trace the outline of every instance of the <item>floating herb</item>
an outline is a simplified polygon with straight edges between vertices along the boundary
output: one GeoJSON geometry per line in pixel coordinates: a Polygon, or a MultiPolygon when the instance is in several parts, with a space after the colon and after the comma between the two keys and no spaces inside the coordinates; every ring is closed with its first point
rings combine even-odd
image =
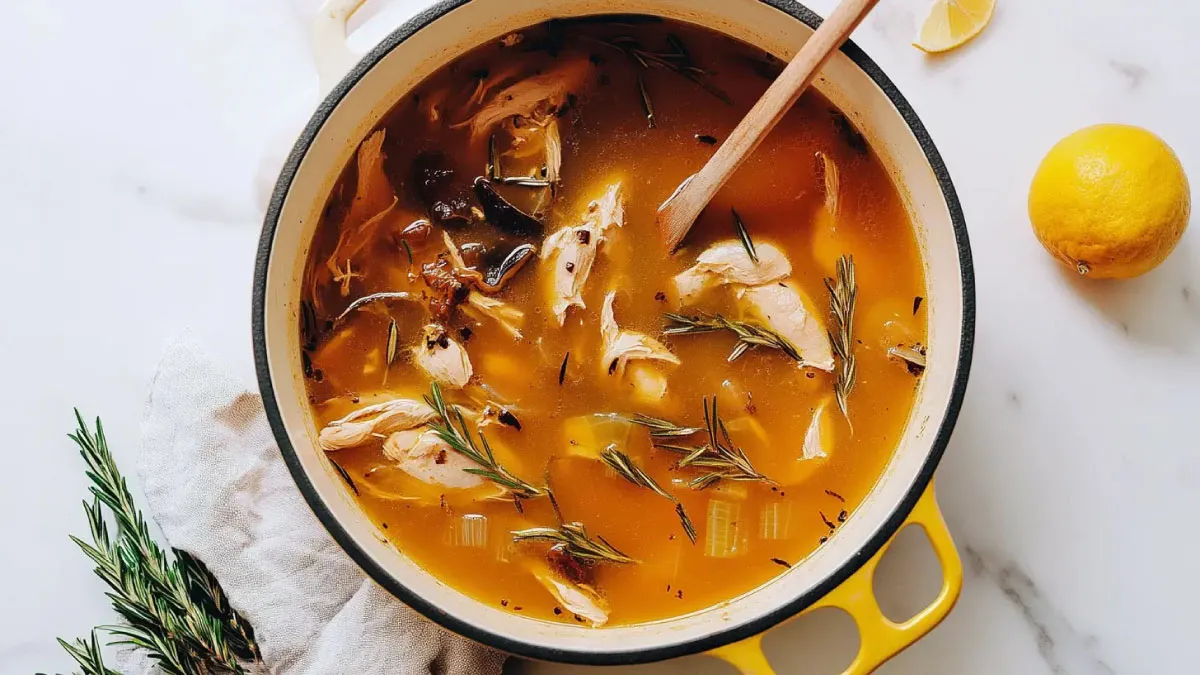
{"type": "Polygon", "coordinates": [[[718,139],[711,135],[705,134],[696,134],[695,139],[701,143],[708,145],[715,145],[718,143],[718,139]]]}
{"type": "Polygon", "coordinates": [[[735,361],[751,348],[761,346],[777,349],[796,361],[804,363],[798,350],[787,338],[770,328],[751,322],[729,320],[720,315],[707,315],[690,316],[668,313],[663,316],[673,323],[664,329],[665,335],[682,335],[706,333],[725,330],[734,333],[739,341],[728,358],[729,363],[735,361]]]}
{"type": "Polygon", "coordinates": [[[558,384],[562,386],[565,380],[570,354],[569,350],[564,356],[564,358],[560,366],[558,377],[558,384]]]}
{"type": "Polygon", "coordinates": [[[915,296],[913,304],[913,315],[915,316],[919,310],[924,300],[923,296],[915,296]]]}
{"type": "Polygon", "coordinates": [[[637,82],[642,104],[647,120],[649,128],[656,128],[654,107],[650,98],[643,71],[638,71],[637,76],[637,82]]]}
{"type": "Polygon", "coordinates": [[[675,502],[674,497],[668,493],[642,469],[636,465],[628,455],[610,446],[601,453],[601,460],[627,481],[637,486],[648,489],[662,497],[675,502]]]}
{"type": "Polygon", "coordinates": [[[624,419],[635,424],[648,428],[652,438],[677,437],[685,437],[699,433],[704,430],[700,428],[679,426],[669,421],[640,414],[621,417],[624,419]]]}
{"type": "Polygon", "coordinates": [[[791,564],[784,560],[779,558],[772,557],[770,560],[774,563],[783,567],[787,569],[791,569],[791,564]]]}
{"type": "Polygon", "coordinates": [[[741,217],[735,209],[731,208],[732,217],[736,233],[751,260],[757,265],[759,261],[754,244],[741,217]]]}
{"type": "Polygon", "coordinates": [[[694,524],[686,512],[682,503],[677,501],[675,508],[677,516],[686,535],[693,545],[697,542],[697,535],[694,524]]]}
{"type": "Polygon", "coordinates": [[[401,243],[406,253],[410,267],[414,265],[414,257],[413,252],[411,246],[407,240],[401,240],[401,243]]]}
{"type": "Polygon", "coordinates": [[[398,344],[399,337],[398,332],[398,326],[394,318],[389,320],[386,348],[386,365],[390,368],[394,362],[397,356],[398,344]]]}
{"type": "Polygon", "coordinates": [[[405,292],[381,292],[362,297],[352,302],[334,321],[335,325],[343,321],[348,315],[369,304],[376,302],[388,302],[396,300],[417,300],[412,294],[405,292]]]}
{"type": "Polygon", "coordinates": [[[636,563],[634,559],[619,551],[602,537],[597,535],[595,539],[589,537],[583,524],[578,522],[562,523],[559,528],[540,527],[512,532],[514,542],[535,541],[546,541],[558,544],[564,544],[565,552],[577,560],[587,564],[606,562],[625,564],[636,563]]]}
{"type": "Polygon", "coordinates": [[[837,328],[829,334],[834,351],[840,362],[840,366],[835,381],[835,395],[840,410],[849,422],[848,399],[855,385],[856,375],[856,364],[853,352],[853,323],[857,292],[853,256],[842,255],[838,260],[836,266],[836,281],[826,278],[825,283],[830,295],[830,311],[837,328]]]}
{"type": "Polygon", "coordinates": [[[455,405],[452,410],[445,402],[439,385],[435,381],[431,386],[431,394],[424,399],[439,415],[441,422],[430,422],[429,426],[437,436],[455,451],[478,464],[479,468],[467,468],[462,470],[485,478],[508,490],[517,498],[533,498],[544,495],[544,490],[533,486],[510,473],[497,462],[490,446],[482,432],[477,432],[479,439],[478,445],[469,431],[460,409],[455,405]]]}
{"type": "Polygon", "coordinates": [[[336,471],[356,496],[360,495],[360,492],[355,482],[347,471],[337,462],[331,459],[330,461],[336,471]]]}
{"type": "Polygon", "coordinates": [[[705,428],[709,436],[709,443],[701,446],[685,446],[666,444],[656,444],[657,447],[683,456],[677,463],[680,468],[692,467],[706,469],[706,473],[690,481],[689,486],[695,489],[703,489],[711,486],[721,480],[773,482],[754,468],[743,450],[734,444],[718,412],[717,398],[713,396],[710,407],[707,396],[704,400],[704,410],[705,428]]]}

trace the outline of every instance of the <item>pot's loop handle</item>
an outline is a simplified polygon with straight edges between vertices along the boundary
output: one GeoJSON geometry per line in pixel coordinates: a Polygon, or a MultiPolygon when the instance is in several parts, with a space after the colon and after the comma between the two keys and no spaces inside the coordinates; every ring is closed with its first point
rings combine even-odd
{"type": "MultiPolygon", "coordinates": [[[[962,563],[937,504],[932,482],[914,508],[905,525],[919,525],[924,529],[941,564],[943,576],[943,585],[938,597],[927,607],[903,623],[892,622],[882,612],[874,595],[873,584],[875,570],[891,544],[887,544],[855,574],[808,609],[805,613],[826,607],[841,608],[854,619],[860,634],[861,649],[843,675],[867,675],[927,634],[947,616],[956,603],[961,592],[963,577],[962,563]]],[[[736,666],[743,675],[775,675],[761,648],[761,634],[745,641],[720,648],[710,653],[736,666]]]]}
{"type": "Polygon", "coordinates": [[[362,56],[349,48],[347,41],[347,25],[352,15],[363,5],[366,0],[324,0],[310,29],[310,45],[318,74],[320,91],[322,97],[329,93],[362,56]]]}

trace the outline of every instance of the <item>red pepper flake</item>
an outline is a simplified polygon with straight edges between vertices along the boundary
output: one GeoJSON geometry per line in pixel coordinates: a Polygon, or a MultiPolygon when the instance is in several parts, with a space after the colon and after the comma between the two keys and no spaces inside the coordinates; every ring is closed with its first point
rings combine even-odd
{"type": "Polygon", "coordinates": [[[654,297],[656,301],[665,303],[667,300],[666,292],[660,291],[655,294],[654,297]]]}
{"type": "Polygon", "coordinates": [[[679,599],[683,599],[683,591],[682,589],[678,589],[676,593],[676,598],[679,599]]]}
{"type": "Polygon", "coordinates": [[[440,450],[435,458],[435,464],[440,465],[444,465],[447,461],[447,452],[444,450],[440,450]]]}
{"type": "Polygon", "coordinates": [[[507,607],[509,603],[510,602],[506,599],[501,599],[500,603],[502,607],[507,607]]]}
{"type": "Polygon", "coordinates": [[[786,561],[779,558],[773,558],[769,559],[774,563],[783,567],[789,569],[791,568],[791,564],[786,561]]]}

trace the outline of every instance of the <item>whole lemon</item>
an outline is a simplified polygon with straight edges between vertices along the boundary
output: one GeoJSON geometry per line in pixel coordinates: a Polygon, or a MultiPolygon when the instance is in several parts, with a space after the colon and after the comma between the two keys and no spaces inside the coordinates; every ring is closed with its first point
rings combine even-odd
{"type": "Polygon", "coordinates": [[[1030,189],[1028,205],[1030,219],[1036,235],[1047,250],[1079,273],[1094,278],[1132,278],[1153,269],[1172,252],[1185,230],[1190,217],[1190,188],[1183,167],[1171,148],[1152,132],[1131,125],[1103,124],[1079,130],[1060,141],[1049,152],[1037,170],[1030,189]]]}

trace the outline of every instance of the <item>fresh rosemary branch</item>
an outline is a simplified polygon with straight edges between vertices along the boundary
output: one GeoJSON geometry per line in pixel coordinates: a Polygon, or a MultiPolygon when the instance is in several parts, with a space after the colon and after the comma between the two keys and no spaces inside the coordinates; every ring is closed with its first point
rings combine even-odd
{"type": "Polygon", "coordinates": [[[564,544],[566,553],[583,563],[592,564],[600,562],[610,562],[620,564],[636,563],[636,561],[618,550],[598,534],[595,539],[589,537],[583,524],[578,522],[562,523],[559,528],[539,527],[512,532],[514,542],[531,541],[547,541],[557,544],[564,544]]]}
{"type": "Polygon", "coordinates": [[[545,491],[526,482],[509,472],[498,463],[488,442],[482,432],[477,432],[480,444],[476,443],[466,424],[460,409],[455,405],[452,410],[447,405],[443,397],[440,386],[435,381],[431,386],[431,394],[424,399],[440,416],[442,422],[432,422],[428,425],[440,438],[455,451],[478,464],[479,468],[467,468],[462,470],[487,479],[508,490],[517,498],[535,498],[543,495],[545,491]]]}
{"type": "Polygon", "coordinates": [[[731,208],[731,212],[736,233],[751,260],[756,264],[759,262],[756,249],[743,220],[735,209],[731,208]]]}
{"type": "Polygon", "coordinates": [[[693,544],[697,541],[694,527],[683,506],[677,499],[663,488],[650,476],[642,469],[636,465],[628,455],[614,448],[610,447],[601,453],[601,460],[627,481],[637,486],[650,490],[658,495],[675,503],[678,517],[685,532],[693,544]]]}
{"type": "Polygon", "coordinates": [[[648,428],[652,438],[673,437],[681,437],[690,436],[704,430],[700,428],[679,426],[669,421],[640,414],[623,417],[627,421],[648,428]]]}
{"type": "Polygon", "coordinates": [[[735,361],[751,348],[761,346],[778,349],[794,360],[804,363],[797,348],[785,337],[774,330],[756,323],[730,320],[720,315],[706,315],[690,316],[668,313],[663,316],[674,324],[663,329],[665,335],[683,335],[704,333],[725,330],[734,333],[739,341],[728,358],[729,363],[735,361]]]}
{"type": "Polygon", "coordinates": [[[94,628],[88,641],[78,638],[72,644],[60,638],[58,642],[79,665],[83,670],[81,675],[122,675],[118,671],[108,668],[104,663],[96,631],[94,628]]]}
{"type": "Polygon", "coordinates": [[[655,128],[656,122],[654,109],[645,80],[644,71],[652,67],[660,68],[672,71],[688,79],[727,105],[732,105],[732,101],[725,92],[713,84],[708,79],[712,73],[696,66],[684,44],[677,36],[672,35],[668,37],[669,51],[655,52],[645,49],[635,38],[628,36],[620,36],[598,42],[623,53],[638,66],[637,81],[643,107],[649,128],[655,128]]]}
{"type": "Polygon", "coordinates": [[[830,312],[837,327],[835,331],[830,331],[829,335],[834,351],[840,362],[840,366],[835,381],[835,395],[837,404],[849,422],[848,398],[854,388],[856,380],[856,364],[853,352],[853,323],[857,294],[853,256],[842,255],[838,260],[836,266],[836,281],[826,278],[825,283],[830,295],[830,312]]]}
{"type": "Polygon", "coordinates": [[[773,482],[754,468],[743,450],[734,444],[718,412],[717,397],[711,398],[711,409],[707,396],[704,400],[704,410],[705,428],[709,436],[709,443],[699,446],[686,446],[670,444],[656,444],[657,447],[683,456],[676,463],[680,468],[689,467],[705,469],[708,471],[689,482],[689,486],[697,490],[709,487],[721,480],[773,482]]]}
{"type": "Polygon", "coordinates": [[[87,465],[93,500],[84,504],[92,540],[90,544],[77,537],[71,538],[96,565],[95,572],[112,590],[108,595],[116,612],[125,620],[126,625],[103,627],[122,643],[145,648],[164,672],[174,675],[206,675],[212,672],[244,673],[239,661],[259,658],[251,627],[229,605],[217,582],[189,556],[171,561],[150,535],[149,529],[111,455],[99,419],[93,435],[77,410],[78,430],[70,436],[76,442],[87,465]],[[115,536],[110,535],[105,518],[105,507],[113,514],[117,527],[115,536]]]}

